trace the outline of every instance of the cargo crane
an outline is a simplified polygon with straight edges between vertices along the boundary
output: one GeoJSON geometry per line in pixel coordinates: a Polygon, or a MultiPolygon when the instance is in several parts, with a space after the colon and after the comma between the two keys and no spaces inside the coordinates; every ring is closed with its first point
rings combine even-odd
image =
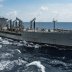
{"type": "Polygon", "coordinates": [[[7,19],[6,23],[7,31],[9,28],[10,20],[7,19]]]}
{"type": "Polygon", "coordinates": [[[16,17],[16,18],[12,23],[13,27],[13,31],[22,31],[24,27],[23,25],[23,21],[16,17]]]}
{"type": "Polygon", "coordinates": [[[30,22],[30,29],[34,29],[35,31],[35,22],[36,18],[33,18],[30,22]]]}
{"type": "Polygon", "coordinates": [[[8,20],[7,30],[8,29],[10,31],[12,31],[13,27],[12,22],[13,24],[12,20],[8,20]]]}
{"type": "Polygon", "coordinates": [[[16,31],[17,27],[17,21],[15,19],[13,22],[13,31],[16,31]]]}
{"type": "Polygon", "coordinates": [[[23,24],[24,22],[18,18],[16,16],[16,21],[18,21],[18,25],[19,31],[22,31],[24,28],[23,24]]]}
{"type": "Polygon", "coordinates": [[[17,21],[15,19],[14,21],[10,20],[8,22],[8,30],[11,31],[16,31],[17,25],[17,21]]]}

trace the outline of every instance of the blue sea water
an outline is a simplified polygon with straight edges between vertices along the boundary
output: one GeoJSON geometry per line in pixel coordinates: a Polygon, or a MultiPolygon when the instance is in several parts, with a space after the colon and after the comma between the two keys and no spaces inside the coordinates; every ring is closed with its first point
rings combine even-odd
{"type": "MultiPolygon", "coordinates": [[[[56,22],[56,29],[66,29],[71,30],[72,28],[72,22],[56,22]]],[[[36,28],[40,28],[43,29],[41,28],[48,29],[53,29],[53,22],[36,22],[36,28]]],[[[30,22],[25,22],[24,25],[26,28],[30,26],[30,22]]]]}
{"type": "MultiPolygon", "coordinates": [[[[0,37],[0,72],[72,72],[72,57],[69,58],[69,56],[67,57],[66,58],[65,54],[61,56],[55,55],[45,54],[32,52],[31,50],[31,52],[26,49],[26,43],[31,49],[31,46],[25,41],[17,41],[5,38],[0,37]]],[[[34,47],[35,48],[37,49],[39,44],[35,44],[31,43],[34,47]]],[[[54,54],[56,53],[54,52],[53,52],[54,54]]]]}

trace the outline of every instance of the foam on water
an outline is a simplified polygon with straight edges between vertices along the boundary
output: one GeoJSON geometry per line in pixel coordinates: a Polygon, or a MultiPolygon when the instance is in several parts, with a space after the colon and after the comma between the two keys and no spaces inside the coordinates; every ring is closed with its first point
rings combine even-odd
{"type": "Polygon", "coordinates": [[[2,48],[2,45],[0,45],[0,48],[2,48]]]}
{"type": "Polygon", "coordinates": [[[3,44],[11,44],[11,42],[9,42],[7,38],[3,39],[2,38],[1,36],[0,38],[0,43],[3,44]]]}
{"type": "Polygon", "coordinates": [[[0,43],[2,44],[6,44],[7,46],[7,44],[11,45],[22,46],[25,44],[21,41],[19,43],[18,41],[14,41],[11,39],[6,39],[8,38],[2,39],[1,37],[0,41],[2,41],[0,43]]]}
{"type": "Polygon", "coordinates": [[[19,42],[15,41],[14,40],[13,45],[17,45],[18,43],[19,42]]]}
{"type": "Polygon", "coordinates": [[[20,53],[22,52],[18,49],[15,49],[20,53]]]}
{"type": "Polygon", "coordinates": [[[23,41],[24,45],[29,44],[25,41],[23,41]]]}
{"type": "Polygon", "coordinates": [[[19,42],[18,44],[17,42],[17,46],[23,46],[23,44],[19,42]]]}
{"type": "Polygon", "coordinates": [[[5,69],[6,68],[9,63],[10,65],[10,61],[1,61],[0,64],[0,71],[5,69]]]}
{"type": "Polygon", "coordinates": [[[37,44],[36,43],[35,48],[39,48],[40,46],[41,45],[37,44]]]}
{"type": "Polygon", "coordinates": [[[50,61],[50,63],[56,65],[60,64],[64,66],[68,66],[67,65],[65,62],[58,60],[54,60],[50,61]]]}
{"type": "Polygon", "coordinates": [[[3,39],[2,44],[10,44],[10,42],[6,40],[4,40],[3,39]]]}
{"type": "Polygon", "coordinates": [[[2,53],[1,55],[0,53],[0,58],[9,58],[13,57],[13,55],[9,53],[2,53]]]}
{"type": "Polygon", "coordinates": [[[13,40],[11,39],[7,39],[8,41],[13,42],[13,40]]]}
{"type": "Polygon", "coordinates": [[[1,42],[3,40],[1,36],[0,39],[1,42]]]}
{"type": "Polygon", "coordinates": [[[14,41],[12,44],[18,46],[22,46],[25,45],[21,42],[14,41]]]}
{"type": "Polygon", "coordinates": [[[34,47],[32,45],[28,44],[28,47],[34,47]]]}
{"type": "Polygon", "coordinates": [[[34,65],[38,67],[41,71],[41,72],[45,72],[45,68],[41,63],[40,61],[34,61],[26,65],[28,67],[34,65]]]}
{"type": "Polygon", "coordinates": [[[26,64],[27,62],[21,59],[17,59],[19,60],[9,61],[11,60],[4,61],[3,59],[0,63],[0,71],[4,70],[4,69],[8,70],[12,70],[12,68],[13,68],[18,65],[18,66],[26,64]]]}
{"type": "Polygon", "coordinates": [[[27,63],[27,62],[23,60],[20,58],[17,60],[12,61],[18,65],[28,64],[27,63]]]}

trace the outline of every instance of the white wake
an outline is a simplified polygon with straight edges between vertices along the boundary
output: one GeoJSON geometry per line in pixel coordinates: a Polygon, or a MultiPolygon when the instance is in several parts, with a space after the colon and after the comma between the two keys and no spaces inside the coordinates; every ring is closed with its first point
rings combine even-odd
{"type": "Polygon", "coordinates": [[[40,61],[34,61],[26,65],[28,67],[34,65],[38,67],[41,71],[41,72],[45,72],[45,68],[41,63],[40,61]]]}

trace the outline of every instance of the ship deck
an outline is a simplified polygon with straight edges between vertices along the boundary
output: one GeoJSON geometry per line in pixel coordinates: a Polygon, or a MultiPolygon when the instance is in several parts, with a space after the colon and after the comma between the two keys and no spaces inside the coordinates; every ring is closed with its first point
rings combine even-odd
{"type": "Polygon", "coordinates": [[[22,31],[31,32],[43,32],[47,33],[54,32],[62,32],[60,33],[64,32],[62,33],[66,32],[64,33],[68,32],[66,33],[71,32],[72,32],[72,30],[68,30],[58,29],[52,30],[54,29],[41,29],[37,30],[29,29],[25,29],[22,31]]]}

